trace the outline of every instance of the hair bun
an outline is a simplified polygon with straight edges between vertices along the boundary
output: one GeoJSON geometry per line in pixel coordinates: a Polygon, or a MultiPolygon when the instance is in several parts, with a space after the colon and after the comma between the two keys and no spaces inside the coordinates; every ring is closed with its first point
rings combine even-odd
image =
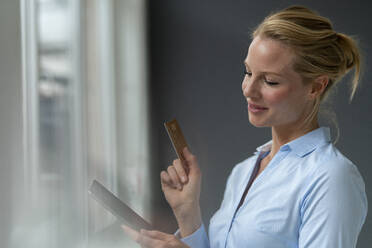
{"type": "Polygon", "coordinates": [[[355,50],[354,48],[356,45],[354,40],[350,39],[350,37],[342,33],[337,33],[338,39],[338,41],[340,48],[343,52],[345,64],[345,69],[348,70],[352,68],[355,64],[356,59],[357,55],[359,59],[359,54],[354,51],[355,50]]]}

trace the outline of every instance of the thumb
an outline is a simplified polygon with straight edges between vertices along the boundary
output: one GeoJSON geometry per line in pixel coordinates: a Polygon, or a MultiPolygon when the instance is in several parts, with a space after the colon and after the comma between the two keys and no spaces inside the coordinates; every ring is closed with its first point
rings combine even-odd
{"type": "Polygon", "coordinates": [[[188,168],[190,169],[190,173],[197,172],[199,171],[199,168],[197,160],[195,155],[194,155],[189,151],[188,147],[185,147],[183,150],[183,155],[187,164],[188,168]]]}
{"type": "Polygon", "coordinates": [[[133,240],[137,242],[139,239],[140,233],[135,230],[125,225],[121,225],[121,227],[126,234],[133,240]]]}

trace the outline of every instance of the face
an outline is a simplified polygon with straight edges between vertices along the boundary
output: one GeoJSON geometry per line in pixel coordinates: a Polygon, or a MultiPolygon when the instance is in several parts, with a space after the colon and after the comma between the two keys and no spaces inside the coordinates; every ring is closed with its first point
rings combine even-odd
{"type": "Polygon", "coordinates": [[[281,42],[265,38],[260,38],[258,35],[252,42],[249,48],[247,57],[244,62],[246,69],[245,76],[242,85],[242,91],[248,103],[249,120],[254,126],[261,127],[287,127],[299,125],[306,117],[311,110],[312,100],[310,96],[311,88],[311,84],[304,84],[300,75],[294,71],[293,66],[295,55],[293,51],[287,46],[281,42]]]}

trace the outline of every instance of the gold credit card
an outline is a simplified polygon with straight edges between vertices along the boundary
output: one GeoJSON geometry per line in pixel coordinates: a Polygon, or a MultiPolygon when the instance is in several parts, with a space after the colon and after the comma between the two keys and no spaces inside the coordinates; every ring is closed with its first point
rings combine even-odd
{"type": "Polygon", "coordinates": [[[185,147],[188,147],[186,141],[179,125],[176,119],[174,119],[172,120],[164,123],[164,125],[167,131],[177,155],[181,161],[184,161],[185,160],[183,156],[182,152],[185,147]]]}

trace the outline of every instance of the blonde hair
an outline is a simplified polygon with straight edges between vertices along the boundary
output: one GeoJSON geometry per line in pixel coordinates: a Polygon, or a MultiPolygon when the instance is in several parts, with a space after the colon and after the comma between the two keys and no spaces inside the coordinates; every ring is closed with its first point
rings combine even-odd
{"type": "Polygon", "coordinates": [[[318,77],[325,75],[329,78],[328,85],[320,96],[315,100],[313,109],[305,122],[306,123],[312,120],[316,117],[319,110],[320,103],[326,98],[330,91],[342,78],[346,74],[352,69],[355,68],[354,76],[352,81],[351,88],[350,101],[351,101],[359,84],[361,72],[361,55],[356,40],[347,35],[334,31],[330,20],[322,16],[303,6],[292,6],[270,15],[256,28],[252,34],[252,38],[259,36],[280,41],[292,48],[297,56],[294,62],[294,70],[302,76],[304,82],[311,82],[318,77]]]}

